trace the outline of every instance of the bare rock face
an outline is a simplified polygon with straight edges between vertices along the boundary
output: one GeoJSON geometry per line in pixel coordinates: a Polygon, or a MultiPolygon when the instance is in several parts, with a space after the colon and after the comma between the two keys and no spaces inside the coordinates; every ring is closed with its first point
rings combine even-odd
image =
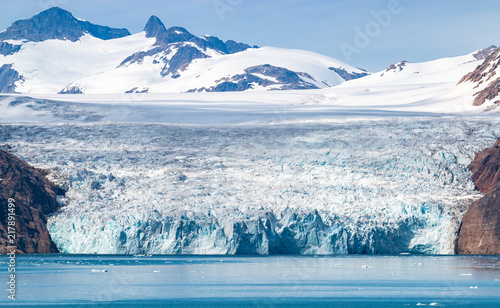
{"type": "Polygon", "coordinates": [[[474,55],[473,53],[474,58],[478,60],[483,60],[485,59],[493,53],[498,47],[494,45],[492,45],[488,47],[477,51],[474,55]]]}
{"type": "Polygon", "coordinates": [[[476,154],[475,158],[468,168],[472,173],[472,179],[475,183],[476,187],[480,192],[489,194],[493,189],[496,185],[500,184],[500,137],[496,142],[493,147],[484,150],[476,154]]]}
{"type": "Polygon", "coordinates": [[[500,185],[497,185],[491,193],[473,203],[463,218],[457,244],[457,254],[463,254],[486,255],[500,255],[500,185]]]}
{"type": "Polygon", "coordinates": [[[51,239],[46,226],[46,215],[55,212],[58,208],[57,195],[62,195],[64,192],[48,180],[44,172],[29,165],[26,162],[7,152],[0,149],[0,253],[4,254],[11,251],[6,246],[17,246],[17,253],[49,253],[58,252],[57,247],[51,239]],[[9,198],[15,200],[15,219],[16,223],[15,232],[15,239],[13,244],[9,242],[8,231],[9,198]]]}
{"type": "MultiPolygon", "coordinates": [[[[486,86],[481,90],[475,93],[473,105],[476,106],[481,106],[487,101],[493,100],[499,96],[500,90],[500,76],[496,73],[500,71],[500,48],[496,48],[485,60],[485,61],[474,70],[463,77],[458,84],[469,82],[475,84],[475,88],[486,86]]],[[[492,50],[483,52],[482,57],[492,50]]]]}
{"type": "Polygon", "coordinates": [[[456,253],[461,254],[494,255],[500,255],[500,173],[499,169],[500,163],[500,137],[493,147],[484,150],[476,155],[474,160],[468,168],[473,172],[472,178],[478,190],[488,194],[472,204],[464,216],[459,232],[456,248],[456,253]]]}

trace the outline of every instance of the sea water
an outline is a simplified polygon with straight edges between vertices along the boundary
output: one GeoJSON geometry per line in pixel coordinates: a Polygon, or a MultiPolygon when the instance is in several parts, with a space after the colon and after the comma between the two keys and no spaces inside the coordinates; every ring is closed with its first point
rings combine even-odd
{"type": "MultiPolygon", "coordinates": [[[[0,302],[1,306],[62,306],[81,307],[94,306],[113,307],[117,306],[130,307],[419,307],[423,306],[466,307],[500,307],[500,257],[470,256],[360,256],[178,256],[164,255],[152,256],[39,254],[17,256],[15,265],[16,285],[16,301],[10,300],[4,287],[0,302]]],[[[0,271],[4,286],[8,285],[8,257],[2,256],[0,260],[0,271]]]]}

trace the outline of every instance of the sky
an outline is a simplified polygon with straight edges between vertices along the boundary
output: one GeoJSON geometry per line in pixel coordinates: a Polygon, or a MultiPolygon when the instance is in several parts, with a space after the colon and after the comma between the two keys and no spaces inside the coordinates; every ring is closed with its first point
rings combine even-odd
{"type": "Polygon", "coordinates": [[[141,32],[151,14],[158,16],[166,26],[182,26],[198,37],[207,34],[216,36],[223,40],[231,39],[253,45],[301,49],[317,52],[340,60],[372,72],[379,71],[391,64],[401,61],[419,62],[466,54],[491,45],[500,46],[500,0],[352,0],[346,1],[330,0],[185,0],[179,1],[165,0],[0,0],[0,29],[4,30],[14,21],[28,18],[52,6],[58,6],[71,12],[75,16],[97,24],[127,29],[132,33],[141,32]]]}

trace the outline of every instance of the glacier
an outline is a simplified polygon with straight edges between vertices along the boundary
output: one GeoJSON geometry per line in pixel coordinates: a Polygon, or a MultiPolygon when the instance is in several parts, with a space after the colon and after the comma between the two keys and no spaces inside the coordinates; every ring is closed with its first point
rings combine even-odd
{"type": "Polygon", "coordinates": [[[480,117],[387,117],[378,119],[345,118],[328,124],[308,123],[265,125],[197,125],[93,122],[69,123],[0,124],[0,142],[10,144],[12,152],[35,166],[50,170],[50,178],[67,189],[63,208],[48,218],[48,227],[53,240],[63,253],[136,254],[383,254],[411,253],[452,254],[460,221],[469,204],[480,196],[474,189],[467,166],[477,152],[491,144],[500,134],[497,119],[480,117]]]}

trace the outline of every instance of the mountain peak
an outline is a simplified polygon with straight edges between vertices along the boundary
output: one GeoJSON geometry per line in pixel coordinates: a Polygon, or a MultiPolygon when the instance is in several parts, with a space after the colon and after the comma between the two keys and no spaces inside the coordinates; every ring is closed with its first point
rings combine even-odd
{"type": "Polygon", "coordinates": [[[152,15],[149,19],[143,31],[145,31],[147,37],[156,37],[161,33],[165,32],[166,30],[165,26],[157,16],[152,15]]]}
{"type": "Polygon", "coordinates": [[[67,11],[58,7],[52,7],[28,19],[15,21],[6,31],[0,33],[0,40],[14,39],[15,40],[26,40],[34,42],[38,42],[51,39],[55,39],[76,41],[87,32],[95,37],[105,39],[117,38],[130,35],[127,29],[117,29],[96,25],[89,22],[79,20],[67,11]]]}
{"type": "Polygon", "coordinates": [[[474,58],[478,60],[482,60],[485,59],[493,53],[498,47],[494,45],[492,45],[488,47],[483,49],[478,50],[477,52],[473,54],[474,58]]]}
{"type": "Polygon", "coordinates": [[[59,15],[60,16],[64,16],[72,18],[74,18],[74,17],[70,12],[63,9],[59,7],[55,6],[43,11],[37,15],[34,16],[38,16],[40,17],[49,16],[55,16],[59,15]]]}
{"type": "Polygon", "coordinates": [[[457,84],[466,83],[471,83],[475,85],[474,88],[477,92],[473,94],[474,99],[473,106],[480,106],[487,102],[494,102],[494,106],[491,108],[496,108],[500,103],[500,77],[498,77],[500,72],[500,48],[496,48],[495,46],[490,46],[488,53],[490,53],[486,58],[483,63],[477,66],[475,70],[464,76],[457,84]]]}

